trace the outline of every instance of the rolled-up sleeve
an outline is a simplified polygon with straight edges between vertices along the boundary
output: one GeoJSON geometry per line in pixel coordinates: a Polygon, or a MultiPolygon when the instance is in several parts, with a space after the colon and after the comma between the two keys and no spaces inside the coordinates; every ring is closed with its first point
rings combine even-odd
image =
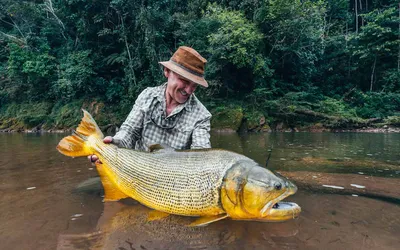
{"type": "Polygon", "coordinates": [[[211,148],[210,137],[210,124],[211,116],[208,117],[198,122],[195,127],[192,134],[192,140],[191,149],[196,149],[211,148]]]}
{"type": "Polygon", "coordinates": [[[148,93],[147,88],[139,95],[132,109],[127,118],[121,126],[120,129],[113,138],[113,143],[120,147],[127,148],[134,148],[136,142],[141,136],[142,131],[143,127],[144,113],[143,106],[148,98],[148,93]]]}

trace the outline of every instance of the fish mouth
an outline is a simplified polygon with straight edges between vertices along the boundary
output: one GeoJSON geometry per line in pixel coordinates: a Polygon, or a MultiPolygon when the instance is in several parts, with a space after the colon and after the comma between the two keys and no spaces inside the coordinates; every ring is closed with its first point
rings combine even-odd
{"type": "Polygon", "coordinates": [[[294,187],[288,189],[282,194],[276,198],[270,201],[262,208],[260,212],[263,220],[272,221],[282,221],[294,218],[298,216],[302,209],[295,203],[291,202],[287,202],[281,201],[292,194],[296,193],[297,189],[294,185],[294,187]]]}
{"type": "Polygon", "coordinates": [[[292,202],[277,202],[279,203],[275,203],[271,209],[273,210],[277,210],[282,211],[282,210],[289,211],[295,210],[299,208],[300,208],[296,203],[292,202]]]}
{"type": "Polygon", "coordinates": [[[276,198],[270,201],[262,208],[260,212],[263,217],[267,216],[269,211],[272,209],[279,209],[279,205],[280,201],[284,199],[294,193],[289,189],[282,194],[276,198]]]}

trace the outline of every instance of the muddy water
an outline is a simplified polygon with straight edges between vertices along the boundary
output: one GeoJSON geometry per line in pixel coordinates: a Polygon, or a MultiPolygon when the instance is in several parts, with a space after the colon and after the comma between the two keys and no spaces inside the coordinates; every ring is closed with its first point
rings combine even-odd
{"type": "Polygon", "coordinates": [[[54,148],[63,135],[0,134],[0,249],[180,249],[398,249],[400,226],[400,134],[387,134],[280,133],[276,134],[250,134],[241,136],[229,134],[212,134],[212,146],[243,153],[264,165],[270,149],[273,151],[267,167],[288,177],[299,186],[299,191],[287,200],[297,202],[303,209],[298,219],[282,223],[267,223],[225,220],[200,228],[184,227],[193,219],[179,216],[171,216],[159,221],[147,222],[147,216],[151,210],[129,199],[120,202],[102,203],[102,190],[94,184],[88,189],[77,189],[78,184],[97,176],[96,170],[82,158],[73,159],[62,156],[54,148]]]}

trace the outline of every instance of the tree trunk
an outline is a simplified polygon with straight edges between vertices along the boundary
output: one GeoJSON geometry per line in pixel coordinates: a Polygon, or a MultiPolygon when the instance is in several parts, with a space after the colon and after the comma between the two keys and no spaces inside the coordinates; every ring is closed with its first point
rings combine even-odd
{"type": "MultiPolygon", "coordinates": [[[[400,73],[400,44],[399,42],[398,51],[398,59],[397,72],[400,73]]],[[[400,42],[400,21],[399,23],[399,31],[398,38],[400,42]]],[[[400,18],[400,2],[399,4],[399,20],[400,18]]]]}
{"type": "MultiPolygon", "coordinates": [[[[362,13],[363,6],[362,8],[362,0],[359,0],[359,5],[360,7],[359,8],[362,13]]],[[[364,20],[362,16],[361,18],[361,27],[365,26],[364,25],[364,20]]]]}
{"type": "Polygon", "coordinates": [[[358,2],[359,1],[355,0],[355,22],[356,30],[356,34],[358,34],[358,2]]]}
{"type": "Polygon", "coordinates": [[[64,24],[58,16],[57,16],[53,7],[52,0],[48,0],[45,2],[46,10],[52,14],[61,28],[61,33],[65,40],[67,40],[67,38],[64,33],[65,29],[65,25],[64,24]]]}
{"type": "Polygon", "coordinates": [[[345,37],[345,46],[347,50],[348,38],[348,23],[346,20],[346,24],[345,37]]]}
{"type": "Polygon", "coordinates": [[[134,85],[136,86],[137,85],[136,78],[134,70],[133,65],[132,66],[133,59],[130,52],[130,47],[128,42],[127,33],[125,29],[124,20],[122,14],[118,12],[123,30],[124,38],[125,45],[128,57],[128,65],[130,70],[131,80],[132,80],[134,85]]]}
{"type": "Polygon", "coordinates": [[[372,92],[374,79],[376,65],[377,57],[375,54],[374,64],[373,62],[371,77],[370,90],[370,92],[372,92]]]}

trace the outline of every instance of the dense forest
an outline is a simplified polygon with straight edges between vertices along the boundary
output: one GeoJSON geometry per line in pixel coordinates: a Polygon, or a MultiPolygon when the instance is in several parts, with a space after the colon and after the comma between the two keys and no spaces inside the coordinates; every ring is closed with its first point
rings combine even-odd
{"type": "Polygon", "coordinates": [[[196,94],[214,115],[213,127],[238,129],[245,124],[248,130],[298,128],[304,127],[339,128],[355,128],[371,126],[400,126],[400,3],[396,0],[181,0],[0,0],[0,130],[19,130],[35,128],[67,128],[76,126],[83,107],[94,113],[100,124],[110,127],[120,125],[129,112],[138,94],[146,87],[159,85],[165,81],[159,62],[168,60],[179,45],[191,46],[207,58],[206,75],[210,88],[197,90],[196,94]]]}

